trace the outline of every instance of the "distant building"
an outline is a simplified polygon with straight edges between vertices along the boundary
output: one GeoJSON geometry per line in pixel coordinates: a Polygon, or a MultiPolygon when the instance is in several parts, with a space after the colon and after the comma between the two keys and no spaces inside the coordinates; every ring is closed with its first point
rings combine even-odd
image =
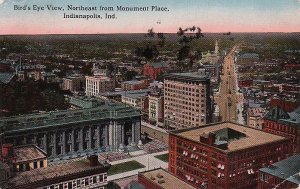
{"type": "Polygon", "coordinates": [[[231,188],[248,189],[254,189],[257,187],[258,171],[261,168],[286,158],[291,152],[288,146],[291,140],[280,136],[268,133],[233,123],[227,122],[223,123],[212,124],[200,127],[178,130],[169,132],[169,165],[168,170],[176,176],[192,185],[196,188],[201,188],[201,186],[206,186],[206,188],[222,188],[227,189],[231,188]]]}
{"type": "Polygon", "coordinates": [[[158,76],[159,75],[163,73],[164,73],[165,70],[169,67],[167,63],[165,62],[157,62],[153,63],[149,63],[145,64],[143,70],[144,76],[146,76],[154,80],[156,80],[158,76]]]}
{"type": "Polygon", "coordinates": [[[286,137],[291,139],[291,144],[287,146],[295,153],[299,153],[300,151],[300,107],[294,111],[290,113],[285,112],[284,110],[278,107],[274,107],[265,115],[263,119],[264,123],[263,131],[286,137]]]}
{"type": "Polygon", "coordinates": [[[175,189],[179,188],[186,189],[194,189],[194,187],[189,184],[188,183],[181,180],[172,174],[163,169],[159,168],[161,169],[155,169],[150,171],[140,172],[138,175],[138,182],[141,184],[146,188],[144,189],[175,189]]]}
{"type": "Polygon", "coordinates": [[[99,94],[100,93],[112,91],[114,91],[115,87],[114,82],[111,78],[102,76],[86,76],[86,95],[89,96],[95,96],[99,94]]]}
{"type": "Polygon", "coordinates": [[[62,89],[64,90],[68,90],[73,93],[78,91],[83,90],[87,87],[84,86],[86,85],[86,81],[84,80],[86,80],[84,76],[78,76],[80,75],[76,76],[76,75],[74,76],[70,76],[63,78],[62,89]]]}
{"type": "Polygon", "coordinates": [[[266,109],[261,107],[256,107],[254,108],[248,108],[247,111],[247,125],[250,127],[262,130],[263,126],[263,118],[265,114],[266,109]]]}
{"type": "Polygon", "coordinates": [[[290,157],[286,159],[273,164],[268,167],[262,168],[259,170],[258,189],[268,189],[272,188],[281,189],[294,189],[299,188],[300,182],[300,156],[299,154],[290,157]]]}
{"type": "Polygon", "coordinates": [[[197,72],[183,73],[174,73],[166,75],[164,81],[164,112],[165,120],[164,118],[165,125],[167,129],[177,129],[189,127],[193,127],[208,124],[211,120],[212,112],[212,108],[210,94],[210,77],[206,74],[204,69],[202,69],[197,72]]]}
{"type": "Polygon", "coordinates": [[[136,80],[133,80],[129,81],[125,81],[121,83],[121,86],[122,90],[128,91],[129,90],[137,90],[144,89],[148,88],[149,84],[149,81],[147,80],[140,80],[142,81],[136,80]]]}
{"type": "Polygon", "coordinates": [[[253,65],[254,63],[259,61],[259,54],[255,53],[245,53],[237,57],[237,63],[240,64],[253,65]]]}
{"type": "Polygon", "coordinates": [[[56,74],[55,74],[51,72],[42,72],[41,75],[41,80],[42,80],[48,83],[58,83],[59,81],[59,79],[56,74]]]}
{"type": "Polygon", "coordinates": [[[163,122],[164,118],[164,96],[162,94],[158,93],[150,93],[149,96],[149,122],[153,124],[158,124],[159,122],[163,122]]]}
{"type": "Polygon", "coordinates": [[[98,156],[91,156],[86,160],[74,161],[42,168],[32,170],[23,172],[18,174],[14,177],[8,180],[8,183],[2,188],[6,189],[10,188],[19,189],[46,188],[60,188],[80,188],[85,189],[92,188],[105,189],[107,184],[107,172],[110,167],[110,165],[106,163],[102,164],[98,162],[98,156]]]}
{"type": "Polygon", "coordinates": [[[125,104],[127,104],[138,109],[142,110],[144,108],[144,104],[143,104],[145,99],[149,97],[146,96],[148,96],[148,92],[140,91],[141,92],[137,91],[133,93],[131,92],[128,93],[126,92],[122,94],[122,98],[121,102],[125,104]]]}
{"type": "Polygon", "coordinates": [[[279,107],[285,111],[287,112],[291,112],[293,111],[300,106],[300,99],[284,98],[276,97],[272,97],[270,100],[270,106],[273,107],[279,107]]]}

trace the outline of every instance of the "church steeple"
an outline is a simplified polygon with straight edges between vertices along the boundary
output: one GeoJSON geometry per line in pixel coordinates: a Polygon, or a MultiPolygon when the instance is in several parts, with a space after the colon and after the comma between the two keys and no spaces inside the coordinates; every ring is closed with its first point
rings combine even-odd
{"type": "Polygon", "coordinates": [[[218,40],[216,40],[215,47],[215,54],[218,55],[219,55],[219,49],[218,40]]]}

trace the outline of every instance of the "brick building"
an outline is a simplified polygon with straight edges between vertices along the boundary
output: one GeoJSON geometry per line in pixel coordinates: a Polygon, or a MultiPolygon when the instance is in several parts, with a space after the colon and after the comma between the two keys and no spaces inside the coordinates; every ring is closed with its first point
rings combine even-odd
{"type": "Polygon", "coordinates": [[[279,107],[285,111],[287,112],[291,112],[293,111],[300,106],[300,99],[296,100],[298,99],[281,98],[277,97],[272,97],[274,98],[271,98],[270,102],[270,106],[273,107],[279,107]]]}
{"type": "Polygon", "coordinates": [[[268,189],[272,188],[281,189],[294,189],[299,188],[300,184],[300,156],[299,154],[290,157],[286,159],[273,164],[268,167],[262,168],[259,170],[258,189],[268,189]]]}
{"type": "Polygon", "coordinates": [[[164,120],[166,129],[179,129],[189,127],[193,127],[206,124],[211,121],[212,112],[212,108],[210,94],[210,77],[206,74],[204,69],[202,69],[197,72],[181,73],[174,73],[166,75],[164,81],[164,114],[165,118],[164,120]]]}
{"type": "Polygon", "coordinates": [[[144,76],[146,76],[152,79],[152,80],[156,80],[158,76],[159,75],[163,73],[166,69],[167,67],[168,69],[168,64],[165,62],[156,62],[154,63],[149,63],[145,64],[143,70],[144,76]]]}
{"type": "Polygon", "coordinates": [[[140,80],[142,81],[136,80],[132,80],[130,81],[125,81],[121,83],[121,86],[122,90],[128,91],[129,90],[134,90],[147,89],[149,85],[150,85],[148,80],[140,80]]]}
{"type": "Polygon", "coordinates": [[[169,165],[168,170],[176,176],[187,182],[197,188],[204,186],[209,189],[252,189],[256,188],[259,169],[286,158],[291,153],[288,147],[290,140],[286,138],[251,128],[236,124],[227,122],[227,123],[210,124],[203,127],[190,128],[174,131],[170,131],[169,138],[169,165]]]}
{"type": "Polygon", "coordinates": [[[294,153],[300,152],[300,107],[294,111],[290,113],[285,112],[284,110],[278,107],[275,107],[270,110],[265,116],[263,120],[264,122],[263,131],[271,133],[290,138],[292,143],[288,145],[294,153]]]}

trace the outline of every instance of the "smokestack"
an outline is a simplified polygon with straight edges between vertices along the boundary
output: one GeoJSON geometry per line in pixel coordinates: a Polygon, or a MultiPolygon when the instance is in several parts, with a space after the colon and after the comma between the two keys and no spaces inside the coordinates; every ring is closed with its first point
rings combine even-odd
{"type": "Polygon", "coordinates": [[[13,144],[3,144],[2,147],[2,158],[3,160],[7,160],[13,158],[14,155],[13,150],[13,144]]]}
{"type": "Polygon", "coordinates": [[[96,166],[100,164],[98,160],[98,156],[96,155],[92,155],[87,158],[89,160],[90,166],[93,166],[91,167],[96,166]]]}

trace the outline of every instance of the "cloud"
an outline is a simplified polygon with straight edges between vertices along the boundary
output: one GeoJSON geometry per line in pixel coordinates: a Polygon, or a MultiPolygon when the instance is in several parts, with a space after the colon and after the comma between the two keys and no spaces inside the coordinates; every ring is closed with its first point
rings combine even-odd
{"type": "Polygon", "coordinates": [[[4,0],[0,0],[0,5],[4,3],[6,1],[4,0]]]}

